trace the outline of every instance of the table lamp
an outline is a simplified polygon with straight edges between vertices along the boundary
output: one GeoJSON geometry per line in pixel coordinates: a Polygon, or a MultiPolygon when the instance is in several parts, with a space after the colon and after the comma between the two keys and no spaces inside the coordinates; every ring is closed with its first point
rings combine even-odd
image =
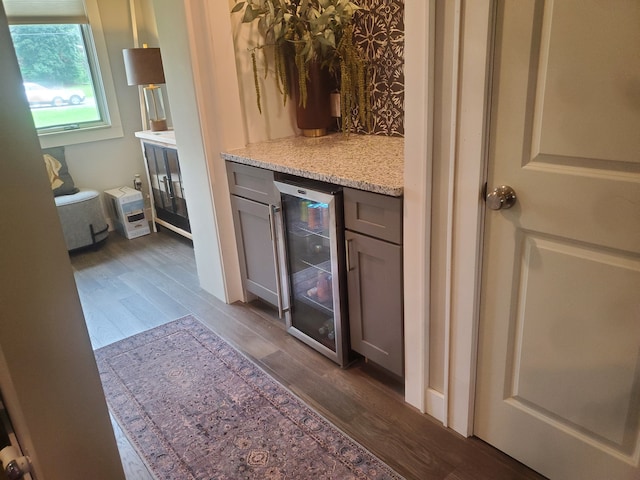
{"type": "Polygon", "coordinates": [[[143,48],[123,49],[123,54],[128,85],[144,85],[143,89],[146,108],[151,131],[160,131],[167,130],[167,124],[161,88],[156,84],[161,84],[165,83],[165,79],[163,69],[161,56],[159,48],[143,48]]]}

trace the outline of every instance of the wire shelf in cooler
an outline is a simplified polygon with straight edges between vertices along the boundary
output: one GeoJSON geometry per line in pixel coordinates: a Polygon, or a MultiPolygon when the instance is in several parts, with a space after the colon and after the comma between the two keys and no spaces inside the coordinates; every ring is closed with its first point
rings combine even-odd
{"type": "Polygon", "coordinates": [[[323,272],[328,274],[331,275],[331,266],[329,261],[325,261],[319,264],[312,263],[305,260],[300,260],[301,262],[311,268],[316,270],[317,271],[323,272]]]}
{"type": "Polygon", "coordinates": [[[333,300],[331,276],[331,265],[330,261],[326,261],[318,265],[312,265],[304,269],[297,272],[292,275],[292,282],[295,298],[329,315],[333,315],[333,300]]]}
{"type": "Polygon", "coordinates": [[[313,229],[308,227],[307,223],[303,221],[298,221],[294,222],[290,222],[289,227],[289,231],[294,235],[301,237],[307,237],[312,235],[320,237],[326,239],[330,239],[329,233],[326,229],[322,227],[313,229]]]}

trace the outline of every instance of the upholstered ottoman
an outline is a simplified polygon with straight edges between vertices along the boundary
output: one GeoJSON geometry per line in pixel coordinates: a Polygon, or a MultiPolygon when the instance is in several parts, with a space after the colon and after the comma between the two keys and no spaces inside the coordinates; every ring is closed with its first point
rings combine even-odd
{"type": "Polygon", "coordinates": [[[59,196],[55,197],[55,201],[68,251],[96,244],[108,237],[108,226],[105,220],[100,201],[99,192],[88,189],[79,189],[78,193],[59,196]]]}
{"type": "Polygon", "coordinates": [[[69,172],[66,161],[64,147],[56,147],[43,150],[43,157],[45,166],[50,182],[68,251],[93,245],[107,238],[108,234],[108,226],[101,205],[99,193],[94,190],[77,188],[69,172]]]}

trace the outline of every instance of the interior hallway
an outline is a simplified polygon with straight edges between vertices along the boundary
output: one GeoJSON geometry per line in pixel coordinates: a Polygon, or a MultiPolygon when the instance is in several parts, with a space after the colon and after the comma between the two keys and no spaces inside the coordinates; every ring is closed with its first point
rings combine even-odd
{"type": "MultiPolygon", "coordinates": [[[[189,314],[194,315],[354,439],[359,442],[409,480],[475,480],[538,479],[544,478],[476,438],[465,439],[404,403],[401,386],[361,361],[344,370],[285,332],[284,326],[272,309],[260,303],[227,305],[199,288],[191,242],[166,230],[129,241],[113,232],[101,248],[71,254],[71,261],[91,340],[94,349],[189,314]]],[[[116,424],[115,431],[128,480],[144,480],[152,478],[116,424]]]]}

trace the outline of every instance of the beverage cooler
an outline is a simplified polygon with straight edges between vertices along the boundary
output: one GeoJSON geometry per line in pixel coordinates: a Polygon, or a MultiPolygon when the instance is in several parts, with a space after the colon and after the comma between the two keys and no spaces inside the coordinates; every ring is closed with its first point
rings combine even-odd
{"type": "Polygon", "coordinates": [[[346,363],[348,354],[345,295],[344,290],[344,232],[342,214],[342,192],[339,186],[278,174],[275,184],[281,195],[281,223],[279,266],[282,278],[282,295],[285,299],[284,312],[288,332],[342,366],[346,363]]]}

